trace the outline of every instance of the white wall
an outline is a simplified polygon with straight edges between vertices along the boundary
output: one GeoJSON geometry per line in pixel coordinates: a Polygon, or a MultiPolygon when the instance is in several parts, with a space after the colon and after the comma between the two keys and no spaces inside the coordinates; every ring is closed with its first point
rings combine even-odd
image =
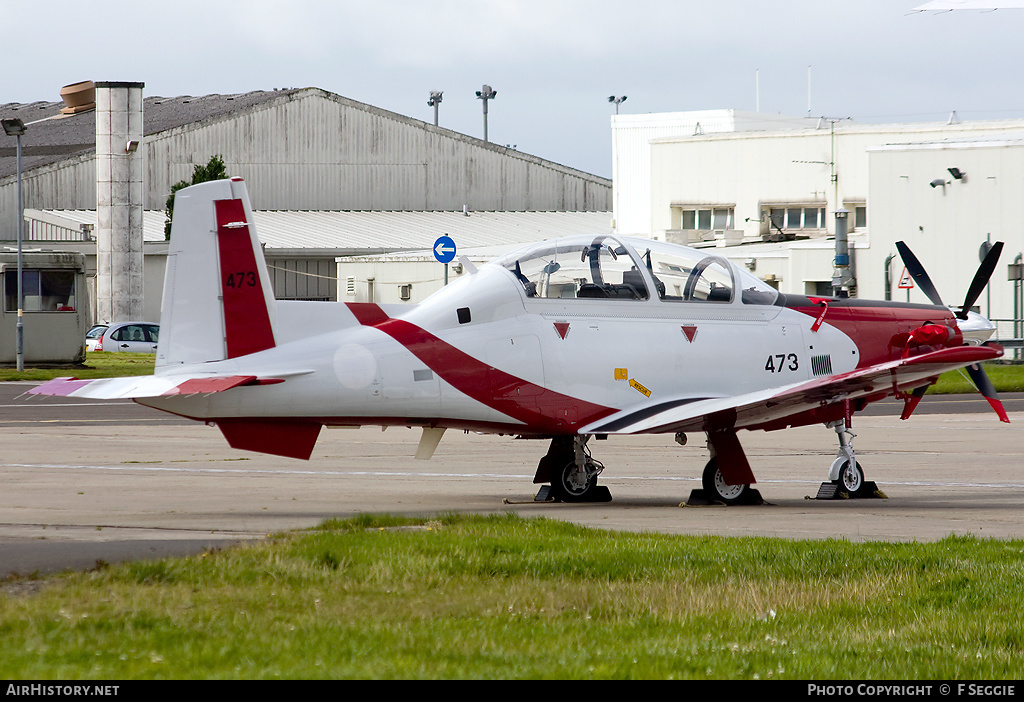
{"type": "MultiPolygon", "coordinates": [[[[743,231],[747,245],[716,250],[741,263],[760,255],[754,272],[761,277],[776,275],[782,292],[805,294],[807,282],[831,280],[834,241],[820,237],[778,245],[760,244],[761,212],[767,203],[825,202],[827,230],[812,235],[832,237],[838,189],[838,204],[867,203],[867,226],[852,232],[849,240],[855,248],[858,297],[884,298],[884,264],[897,239],[906,239],[924,262],[928,254],[945,260],[935,263],[933,276],[948,305],[961,302],[978,263],[978,246],[988,233],[1007,242],[1007,249],[993,278],[993,316],[1012,316],[1012,285],[1006,282],[1006,266],[1024,247],[1016,204],[1024,186],[1024,147],[1017,144],[997,146],[991,142],[1024,135],[1024,119],[954,124],[858,125],[837,122],[834,137],[828,125],[815,129],[735,132],[655,139],[649,144],[650,172],[646,193],[617,177],[615,202],[620,211],[645,212],[650,226],[641,234],[662,238],[673,228],[672,205],[677,204],[735,205],[734,226],[743,231]],[[968,172],[968,181],[933,190],[928,183],[939,176],[953,181],[946,169],[954,165],[968,172]],[[834,159],[838,182],[832,185],[829,162],[834,159]]],[[[896,280],[903,267],[897,258],[892,275],[896,280]]],[[[905,300],[905,292],[896,290],[892,299],[905,300]]],[[[917,291],[911,299],[925,300],[917,291]]]]}
{"type": "MultiPolygon", "coordinates": [[[[871,249],[860,254],[864,262],[858,274],[864,296],[881,297],[884,293],[884,258],[895,251],[894,241],[904,240],[921,261],[946,304],[960,305],[979,265],[979,248],[986,239],[1005,242],[1003,254],[990,280],[991,310],[985,292],[978,300],[982,313],[995,318],[1011,318],[1013,311],[1013,284],[1007,280],[1007,265],[1024,250],[1024,217],[1020,205],[1020,194],[1024,192],[1024,139],[884,147],[870,151],[871,249]],[[954,180],[947,168],[956,167],[967,174],[965,180],[954,180]],[[932,188],[929,182],[941,178],[950,185],[932,188]]],[[[904,266],[898,257],[893,262],[893,299],[906,300],[906,292],[894,288],[904,266]]],[[[918,288],[911,292],[910,301],[927,302],[925,295],[918,288]]]]}
{"type": "Polygon", "coordinates": [[[649,196],[651,189],[651,143],[655,140],[671,137],[691,137],[696,131],[705,134],[787,129],[805,127],[806,120],[796,117],[746,112],[728,109],[665,113],[616,115],[611,118],[614,195],[613,210],[618,234],[648,236],[652,228],[649,196]]]}

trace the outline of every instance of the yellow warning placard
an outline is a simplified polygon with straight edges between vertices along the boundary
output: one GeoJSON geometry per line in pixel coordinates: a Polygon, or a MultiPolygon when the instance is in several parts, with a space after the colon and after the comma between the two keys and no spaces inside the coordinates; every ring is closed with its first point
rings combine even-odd
{"type": "Polygon", "coordinates": [[[638,382],[634,379],[629,379],[629,385],[649,398],[652,392],[647,388],[638,382]]]}
{"type": "Polygon", "coordinates": [[[615,380],[628,380],[628,370],[625,368],[614,368],[614,376],[615,380]]]}

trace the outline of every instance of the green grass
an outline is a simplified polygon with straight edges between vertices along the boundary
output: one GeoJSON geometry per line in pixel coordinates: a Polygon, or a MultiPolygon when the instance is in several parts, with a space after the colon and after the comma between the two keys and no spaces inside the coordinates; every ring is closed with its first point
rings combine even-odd
{"type": "Polygon", "coordinates": [[[0,677],[11,679],[289,678],[660,679],[708,678],[777,679],[1019,679],[1024,673],[1024,624],[1016,613],[1024,596],[1024,542],[951,537],[932,543],[865,543],[638,534],[598,531],[543,519],[444,516],[429,521],[370,517],[326,523],[321,529],[275,537],[259,544],[182,559],[141,562],[60,576],[30,594],[15,594],[16,582],[0,588],[0,677]]]}
{"type": "MultiPolygon", "coordinates": [[[[987,363],[983,365],[989,378],[998,392],[1024,392],[1024,365],[1014,365],[999,363],[987,363]]],[[[937,383],[928,390],[928,394],[940,394],[971,393],[976,392],[974,385],[970,380],[965,371],[956,370],[942,374],[937,383]]]]}
{"type": "Polygon", "coordinates": [[[76,377],[82,379],[128,376],[150,375],[154,372],[155,354],[131,353],[88,352],[85,365],[69,367],[49,368],[39,368],[27,367],[21,374],[14,367],[0,367],[0,381],[24,380],[29,381],[44,381],[60,377],[76,377]]]}

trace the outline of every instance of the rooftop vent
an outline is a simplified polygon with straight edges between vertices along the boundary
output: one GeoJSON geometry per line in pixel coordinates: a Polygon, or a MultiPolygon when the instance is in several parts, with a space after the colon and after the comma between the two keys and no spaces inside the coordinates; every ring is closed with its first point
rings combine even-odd
{"type": "Polygon", "coordinates": [[[60,94],[66,106],[61,109],[61,114],[69,115],[84,112],[90,110],[95,109],[95,83],[92,81],[83,81],[65,86],[60,90],[60,94]]]}

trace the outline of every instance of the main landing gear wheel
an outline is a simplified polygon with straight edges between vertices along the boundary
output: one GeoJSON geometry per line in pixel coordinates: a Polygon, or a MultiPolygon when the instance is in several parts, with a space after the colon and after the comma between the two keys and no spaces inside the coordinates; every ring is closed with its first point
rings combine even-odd
{"type": "Polygon", "coordinates": [[[707,464],[702,475],[702,484],[707,498],[728,505],[745,504],[751,496],[752,491],[749,484],[727,485],[718,467],[716,458],[712,458],[707,464]]]}
{"type": "Polygon", "coordinates": [[[568,462],[553,478],[551,483],[554,496],[562,502],[585,502],[592,501],[597,491],[597,479],[599,471],[595,463],[588,459],[582,467],[577,466],[575,461],[568,462]]]}

